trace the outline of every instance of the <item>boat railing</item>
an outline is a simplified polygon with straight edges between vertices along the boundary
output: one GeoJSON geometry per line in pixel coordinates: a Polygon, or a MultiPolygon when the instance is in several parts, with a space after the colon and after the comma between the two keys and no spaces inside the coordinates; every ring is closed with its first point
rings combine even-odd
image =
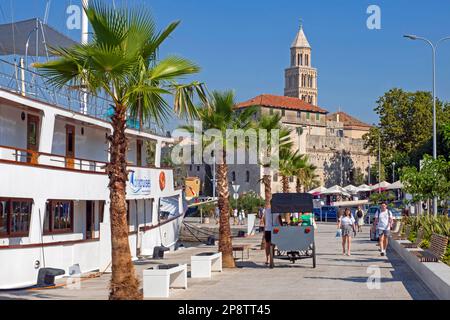
{"type": "Polygon", "coordinates": [[[0,146],[0,161],[7,162],[46,167],[62,168],[71,170],[100,173],[106,173],[106,167],[107,163],[100,161],[69,157],[60,155],[45,153],[27,149],[7,146],[0,146]]]}
{"type": "MultiPolygon", "coordinates": [[[[57,87],[52,85],[48,78],[38,73],[26,68],[20,66],[19,64],[0,59],[0,88],[25,97],[43,102],[50,105],[68,110],[72,112],[86,115],[108,122],[114,111],[114,103],[109,97],[100,91],[96,95],[91,93],[78,86],[65,85],[57,87]]],[[[152,134],[159,135],[163,134],[153,121],[147,121],[141,125],[137,120],[130,118],[127,124],[128,128],[138,130],[152,134]]]]}

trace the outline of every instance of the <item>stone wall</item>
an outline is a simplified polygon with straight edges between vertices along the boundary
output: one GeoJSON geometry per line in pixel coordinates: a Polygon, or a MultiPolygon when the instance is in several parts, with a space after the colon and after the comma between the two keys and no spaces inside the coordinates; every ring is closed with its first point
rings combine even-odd
{"type": "MultiPolygon", "coordinates": [[[[325,187],[330,187],[336,184],[341,184],[341,178],[344,186],[353,182],[355,170],[359,168],[367,179],[369,163],[369,153],[364,148],[364,143],[362,139],[355,139],[346,137],[330,136],[307,135],[306,140],[306,151],[311,163],[318,167],[317,172],[325,187]],[[342,178],[341,175],[341,165],[342,167],[342,178]]],[[[370,163],[374,163],[376,159],[371,156],[370,163]]]]}

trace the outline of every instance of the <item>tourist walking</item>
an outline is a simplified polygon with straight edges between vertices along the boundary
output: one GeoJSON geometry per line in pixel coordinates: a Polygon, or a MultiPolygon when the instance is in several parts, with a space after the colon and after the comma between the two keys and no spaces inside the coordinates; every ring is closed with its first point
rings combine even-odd
{"type": "Polygon", "coordinates": [[[383,202],[380,209],[376,214],[374,223],[379,236],[379,244],[380,248],[381,256],[385,255],[388,244],[388,239],[390,235],[390,231],[392,227],[393,220],[393,216],[391,211],[387,207],[387,203],[383,202]]]}
{"type": "Polygon", "coordinates": [[[343,255],[347,254],[349,257],[351,254],[351,244],[352,236],[355,232],[355,221],[351,214],[351,209],[347,208],[339,219],[338,222],[338,229],[341,229],[342,239],[342,243],[343,255]],[[346,254],[346,250],[347,248],[347,252],[346,254]]]}
{"type": "Polygon", "coordinates": [[[219,224],[220,216],[220,211],[217,205],[215,208],[215,211],[214,215],[216,224],[219,224]]]}
{"type": "Polygon", "coordinates": [[[235,208],[233,210],[233,224],[236,225],[237,223],[238,214],[238,210],[239,209],[235,208]]]}
{"type": "Polygon", "coordinates": [[[362,227],[364,224],[364,213],[361,207],[359,205],[356,214],[357,231],[360,232],[362,232],[362,227]]]}
{"type": "Polygon", "coordinates": [[[239,211],[238,219],[238,223],[239,225],[243,225],[244,223],[245,216],[245,212],[244,209],[241,209],[240,213],[239,211]]]}

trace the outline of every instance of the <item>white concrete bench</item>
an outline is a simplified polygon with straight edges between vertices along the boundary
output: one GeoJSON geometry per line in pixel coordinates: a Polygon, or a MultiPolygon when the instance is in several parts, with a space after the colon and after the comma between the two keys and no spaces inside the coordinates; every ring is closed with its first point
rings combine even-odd
{"type": "Polygon", "coordinates": [[[218,272],[222,272],[222,253],[221,252],[217,253],[203,253],[196,255],[191,256],[191,278],[211,278],[211,272],[214,271],[218,272]]]}
{"type": "Polygon", "coordinates": [[[154,268],[145,269],[143,272],[143,290],[144,298],[165,298],[169,297],[169,288],[180,288],[187,289],[187,266],[185,263],[184,265],[172,266],[158,266],[154,268]]]}

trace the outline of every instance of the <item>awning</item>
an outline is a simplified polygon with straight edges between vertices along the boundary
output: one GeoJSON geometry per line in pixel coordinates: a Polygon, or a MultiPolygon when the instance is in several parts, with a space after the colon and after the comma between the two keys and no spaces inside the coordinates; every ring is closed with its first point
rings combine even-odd
{"type": "Polygon", "coordinates": [[[313,195],[306,193],[276,193],[272,195],[271,204],[271,210],[272,214],[293,213],[300,212],[309,213],[313,212],[313,195]]]}
{"type": "MultiPolygon", "coordinates": [[[[23,55],[27,54],[33,56],[46,56],[47,52],[45,44],[49,47],[57,47],[68,48],[78,43],[75,41],[42,22],[37,18],[0,25],[0,55],[11,55],[15,54],[19,55],[23,55]],[[26,49],[27,40],[28,42],[28,52],[26,49]],[[37,39],[38,48],[36,48],[36,41],[37,39]]],[[[49,51],[48,55],[52,55],[49,51]]]]}

